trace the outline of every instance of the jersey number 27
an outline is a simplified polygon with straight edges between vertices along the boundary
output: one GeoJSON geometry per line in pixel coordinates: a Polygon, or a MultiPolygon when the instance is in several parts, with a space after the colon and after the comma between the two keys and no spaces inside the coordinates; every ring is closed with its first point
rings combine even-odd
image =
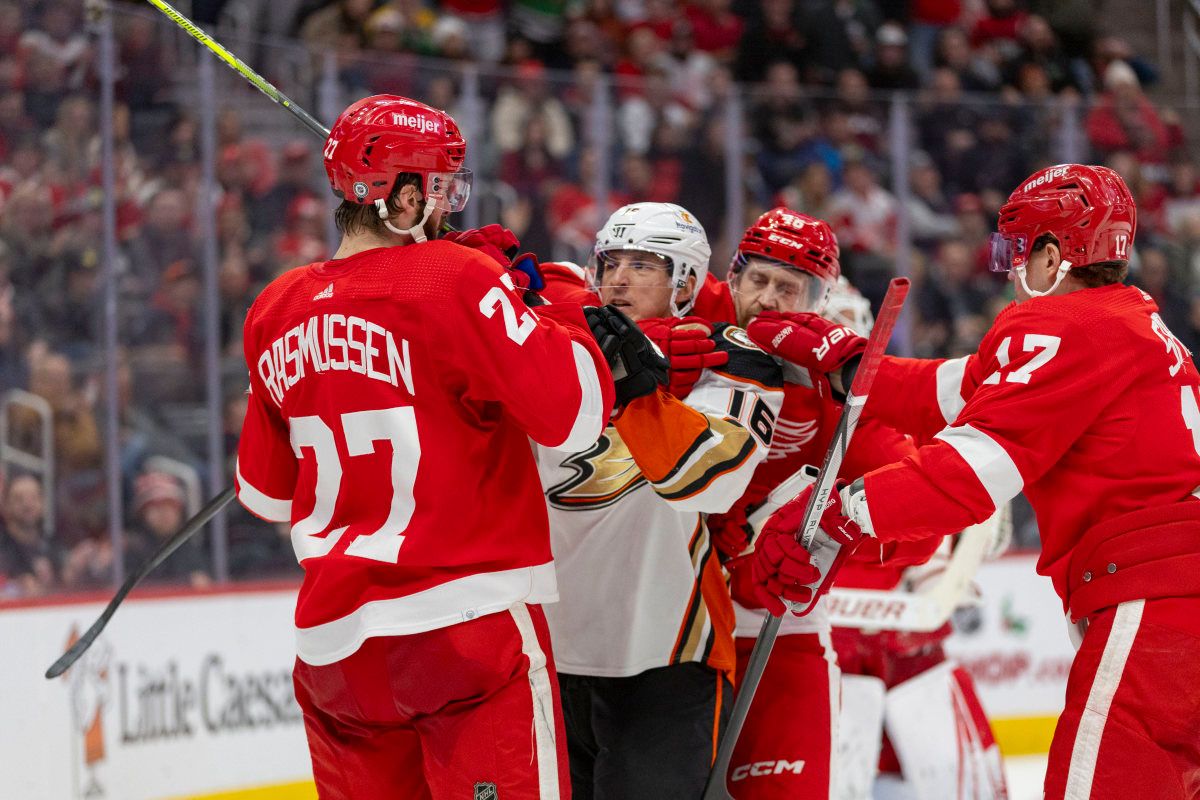
{"type": "MultiPolygon", "coordinates": [[[[354,457],[374,453],[376,442],[389,441],[392,447],[390,508],[387,518],[376,531],[357,535],[344,551],[348,555],[390,563],[396,562],[406,529],[415,510],[414,489],[421,452],[413,407],[395,407],[342,414],[340,418],[348,455],[354,457]]],[[[303,448],[311,448],[316,466],[315,504],[311,513],[292,527],[292,541],[298,560],[324,556],[333,549],[348,528],[344,526],[325,533],[332,520],[342,481],[343,469],[333,431],[319,416],[290,417],[291,442],[297,458],[304,458],[303,448]]]]}

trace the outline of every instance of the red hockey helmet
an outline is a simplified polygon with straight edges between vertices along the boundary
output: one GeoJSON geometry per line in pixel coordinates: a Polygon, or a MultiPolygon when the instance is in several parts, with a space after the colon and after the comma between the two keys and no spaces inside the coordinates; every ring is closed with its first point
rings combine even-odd
{"type": "Polygon", "coordinates": [[[815,275],[823,281],[832,284],[840,276],[839,247],[835,236],[828,223],[780,206],[765,213],[745,231],[730,269],[731,275],[740,271],[748,257],[760,256],[815,275]]]}
{"type": "Polygon", "coordinates": [[[992,271],[1007,272],[1013,268],[1023,272],[1038,236],[1048,233],[1056,236],[1064,262],[1080,267],[1107,261],[1126,261],[1136,232],[1136,204],[1127,186],[1117,173],[1108,167],[1074,164],[1063,164],[1044,169],[1032,175],[1013,192],[999,214],[998,233],[992,234],[989,267],[992,271]]]}
{"type": "Polygon", "coordinates": [[[393,95],[373,95],[352,104],[339,117],[331,130],[324,149],[324,164],[333,191],[339,198],[362,205],[374,204],[389,197],[399,173],[415,173],[421,176],[423,195],[437,207],[448,212],[462,211],[470,194],[471,172],[462,167],[466,151],[466,143],[453,119],[445,112],[407,98],[393,95]]]}

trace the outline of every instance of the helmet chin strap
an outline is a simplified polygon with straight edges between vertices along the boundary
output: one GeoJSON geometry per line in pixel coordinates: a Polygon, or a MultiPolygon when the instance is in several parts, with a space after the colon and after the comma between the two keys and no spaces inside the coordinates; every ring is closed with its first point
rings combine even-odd
{"type": "Polygon", "coordinates": [[[1021,285],[1024,291],[1031,297],[1039,297],[1051,294],[1056,290],[1072,266],[1071,262],[1063,260],[1058,267],[1055,279],[1052,285],[1046,291],[1036,291],[1031,289],[1026,280],[1027,267],[1023,266],[1015,268],[1021,285]]]}
{"type": "Polygon", "coordinates": [[[423,243],[428,240],[424,230],[424,226],[432,214],[435,204],[432,198],[426,198],[422,218],[411,228],[406,230],[398,228],[389,221],[389,214],[385,199],[380,199],[374,201],[380,218],[387,229],[398,235],[407,235],[412,237],[415,243],[423,243]]]}

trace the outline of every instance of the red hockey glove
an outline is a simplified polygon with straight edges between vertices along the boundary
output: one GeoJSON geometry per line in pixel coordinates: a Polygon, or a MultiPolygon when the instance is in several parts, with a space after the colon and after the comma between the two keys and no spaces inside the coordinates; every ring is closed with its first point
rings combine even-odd
{"type": "Polygon", "coordinates": [[[779,617],[786,609],[784,601],[810,606],[814,599],[827,591],[842,563],[866,535],[855,521],[844,515],[840,493],[842,485],[841,481],[831,492],[810,551],[796,540],[813,488],[812,484],[773,514],[765,524],[756,544],[753,566],[753,577],[759,600],[770,613],[779,617]]]}
{"type": "Polygon", "coordinates": [[[686,398],[700,377],[703,369],[722,366],[728,363],[729,353],[716,351],[716,344],[711,340],[712,326],[705,320],[698,317],[679,318],[658,318],[642,320],[637,322],[645,334],[658,346],[670,363],[670,372],[668,390],[679,399],[686,398]]]}
{"type": "Polygon", "coordinates": [[[707,517],[706,524],[713,544],[722,562],[727,562],[743,554],[749,545],[753,534],[753,529],[747,519],[744,507],[736,506],[724,514],[711,514],[707,517]]]}
{"type": "Polygon", "coordinates": [[[479,251],[489,256],[507,270],[518,287],[527,290],[538,291],[544,287],[545,283],[541,275],[536,257],[530,253],[520,253],[520,242],[512,232],[498,224],[490,224],[481,228],[464,231],[451,231],[444,234],[441,238],[479,251]]]}
{"type": "Polygon", "coordinates": [[[837,372],[853,358],[862,354],[866,347],[866,339],[859,336],[850,329],[812,313],[787,313],[764,311],[746,328],[752,341],[767,352],[809,369],[826,374],[837,372]]]}

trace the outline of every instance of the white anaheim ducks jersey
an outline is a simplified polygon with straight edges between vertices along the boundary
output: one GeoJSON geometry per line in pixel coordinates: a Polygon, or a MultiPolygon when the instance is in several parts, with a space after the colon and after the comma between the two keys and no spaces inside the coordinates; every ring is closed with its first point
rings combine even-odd
{"type": "Polygon", "coordinates": [[[741,329],[721,323],[714,327],[713,340],[731,357],[724,369],[705,371],[684,403],[663,392],[633,401],[590,449],[574,453],[539,448],[539,468],[549,508],[552,546],[557,568],[560,602],[545,607],[560,673],[621,678],[676,663],[703,662],[723,671],[734,669],[732,605],[723,572],[709,541],[701,514],[724,512],[742,496],[758,464],[766,457],[783,399],[780,365],[752,344],[741,329]]]}

